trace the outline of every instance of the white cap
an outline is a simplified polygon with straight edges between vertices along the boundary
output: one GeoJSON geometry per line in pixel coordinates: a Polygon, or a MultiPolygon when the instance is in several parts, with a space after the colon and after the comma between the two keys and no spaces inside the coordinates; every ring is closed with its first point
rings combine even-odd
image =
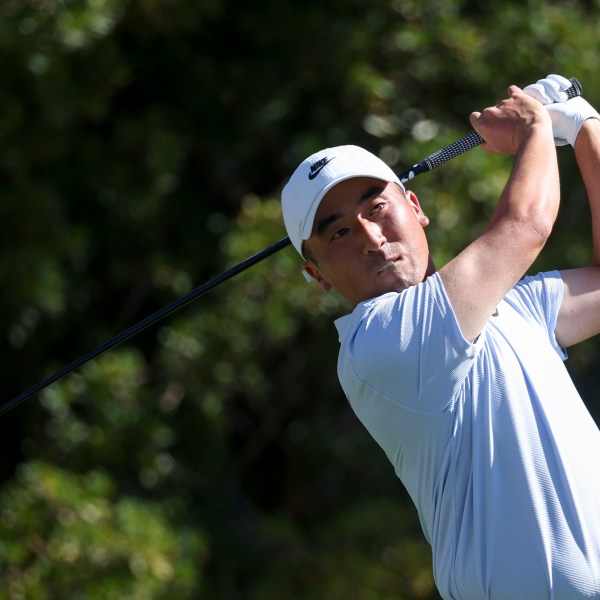
{"type": "Polygon", "coordinates": [[[282,205],[284,222],[289,238],[296,249],[303,257],[302,242],[311,236],[314,220],[319,204],[327,192],[337,184],[345,180],[356,177],[372,177],[388,182],[397,183],[404,191],[404,187],[397,176],[388,165],[371,153],[357,146],[347,145],[322,150],[310,156],[301,163],[292,175],[282,192],[282,205]]]}

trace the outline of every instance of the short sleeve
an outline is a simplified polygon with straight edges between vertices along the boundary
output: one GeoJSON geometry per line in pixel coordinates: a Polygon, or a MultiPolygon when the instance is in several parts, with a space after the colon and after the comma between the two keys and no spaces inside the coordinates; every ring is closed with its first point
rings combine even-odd
{"type": "Polygon", "coordinates": [[[546,330],[550,343],[563,360],[567,358],[566,351],[559,346],[555,336],[555,329],[559,311],[562,303],[564,291],[564,284],[559,271],[551,271],[526,277],[515,286],[505,297],[505,301],[513,306],[522,314],[536,321],[540,326],[546,330]]]}
{"type": "Polygon", "coordinates": [[[470,343],[464,339],[439,275],[435,273],[425,281],[402,292],[386,294],[365,304],[355,317],[342,345],[340,356],[344,364],[339,364],[341,382],[355,378],[378,393],[414,410],[430,413],[439,413],[449,408],[464,380],[481,345],[480,341],[470,343]]]}

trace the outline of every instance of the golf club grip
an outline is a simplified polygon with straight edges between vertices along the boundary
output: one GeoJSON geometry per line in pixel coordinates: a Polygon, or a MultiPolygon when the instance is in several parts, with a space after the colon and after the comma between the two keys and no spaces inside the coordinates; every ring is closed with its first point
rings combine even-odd
{"type": "Polygon", "coordinates": [[[399,179],[402,183],[406,183],[418,175],[432,170],[465,152],[474,148],[484,142],[483,138],[476,132],[474,131],[467,135],[439,150],[417,163],[408,169],[398,174],[399,179]]]}
{"type": "MultiPolygon", "coordinates": [[[[418,175],[434,169],[465,152],[472,149],[486,141],[476,132],[471,133],[432,154],[414,165],[408,169],[398,174],[399,179],[402,183],[406,183],[418,175]]],[[[568,89],[564,91],[569,99],[581,95],[582,91],[582,87],[579,81],[574,77],[569,79],[571,85],[568,89]]]]}

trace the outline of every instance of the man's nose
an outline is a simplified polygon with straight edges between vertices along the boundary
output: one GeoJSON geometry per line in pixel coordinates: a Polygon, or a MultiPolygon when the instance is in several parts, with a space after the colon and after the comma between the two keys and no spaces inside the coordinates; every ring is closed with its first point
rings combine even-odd
{"type": "Polygon", "coordinates": [[[359,225],[361,233],[363,252],[367,254],[374,252],[378,252],[387,241],[381,229],[380,225],[367,219],[359,219],[359,225]]]}

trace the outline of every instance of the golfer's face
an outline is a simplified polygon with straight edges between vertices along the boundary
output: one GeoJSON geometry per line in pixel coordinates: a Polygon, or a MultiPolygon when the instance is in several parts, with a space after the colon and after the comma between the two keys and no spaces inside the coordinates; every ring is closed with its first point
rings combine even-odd
{"type": "Polygon", "coordinates": [[[428,224],[428,220],[422,211],[415,195],[411,192],[404,193],[398,185],[371,178],[361,177],[347,180],[338,184],[328,192],[322,201],[317,212],[311,237],[305,243],[304,250],[308,260],[304,268],[327,290],[333,289],[354,304],[390,291],[401,291],[422,281],[428,273],[429,264],[429,250],[423,227],[428,224]]]}

